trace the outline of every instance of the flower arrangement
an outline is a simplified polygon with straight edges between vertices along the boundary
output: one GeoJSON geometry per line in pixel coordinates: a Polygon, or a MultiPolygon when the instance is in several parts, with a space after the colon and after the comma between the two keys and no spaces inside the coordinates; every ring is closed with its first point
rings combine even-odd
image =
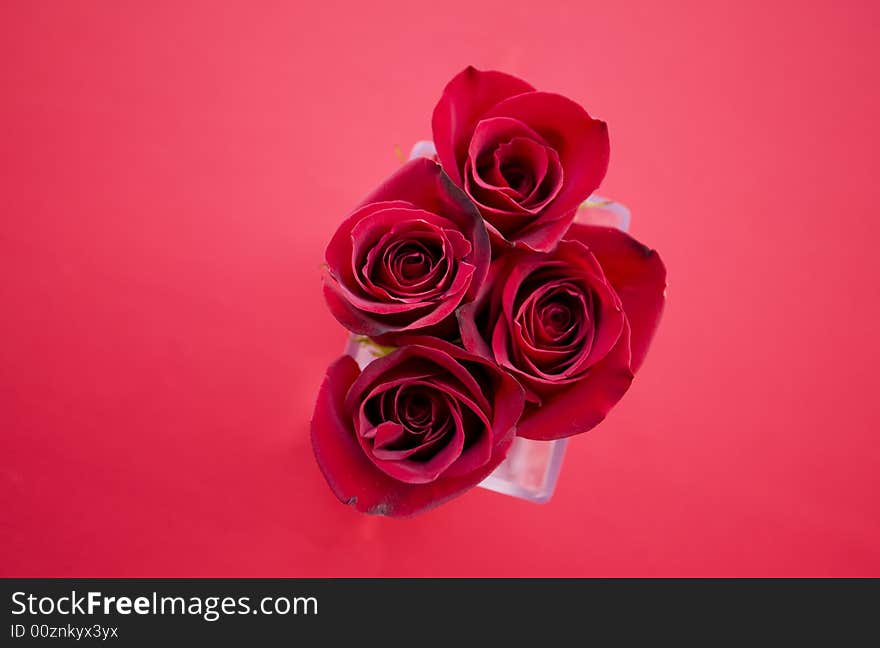
{"type": "Polygon", "coordinates": [[[510,74],[467,68],[449,82],[433,112],[432,127],[436,155],[409,160],[346,217],[327,247],[323,289],[330,312],[363,344],[371,345],[375,359],[361,369],[352,357],[344,354],[329,367],[318,396],[310,430],[317,462],[336,497],[360,512],[404,517],[420,513],[462,494],[482,481],[504,460],[515,436],[538,440],[561,439],[586,432],[600,423],[629,387],[646,354],[662,312],[667,273],[659,255],[617,228],[575,222],[578,209],[600,185],[609,164],[608,128],[567,97],[538,90],[510,74]]]}

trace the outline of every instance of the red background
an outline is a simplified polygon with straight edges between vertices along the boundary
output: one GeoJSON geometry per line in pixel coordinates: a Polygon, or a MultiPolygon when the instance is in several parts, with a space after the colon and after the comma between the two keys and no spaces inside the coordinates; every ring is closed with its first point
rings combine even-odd
{"type": "Polygon", "coordinates": [[[0,424],[0,508],[2,576],[637,575],[880,575],[878,225],[878,4],[874,2],[448,2],[437,3],[4,2],[0,11],[0,424]],[[311,456],[307,427],[323,370],[340,352],[345,335],[321,302],[319,266],[325,244],[347,210],[399,164],[394,152],[430,135],[430,112],[445,82],[467,64],[508,71],[579,101],[610,125],[613,161],[602,191],[632,207],[634,235],[661,252],[669,269],[668,307],[654,346],[632,389],[604,424],[570,444],[557,494],[548,505],[534,505],[479,489],[421,518],[394,521],[361,516],[335,501],[311,456]]]}

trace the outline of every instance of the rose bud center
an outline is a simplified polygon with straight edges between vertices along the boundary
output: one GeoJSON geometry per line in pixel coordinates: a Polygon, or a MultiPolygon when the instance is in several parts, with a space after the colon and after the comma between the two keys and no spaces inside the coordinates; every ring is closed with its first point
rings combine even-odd
{"type": "Polygon", "coordinates": [[[515,208],[518,213],[529,214],[546,206],[557,194],[562,184],[562,169],[557,152],[544,143],[527,136],[515,136],[507,140],[503,140],[483,150],[477,158],[473,168],[475,179],[469,186],[475,196],[485,204],[498,208],[515,208]],[[499,195],[493,197],[493,191],[499,195]]]}
{"type": "Polygon", "coordinates": [[[554,303],[543,307],[540,314],[540,320],[545,330],[557,337],[564,334],[570,323],[572,318],[570,309],[565,303],[554,303]]]}
{"type": "Polygon", "coordinates": [[[424,231],[409,232],[407,236],[394,236],[390,233],[382,238],[378,246],[367,254],[363,262],[364,285],[371,287],[372,292],[378,296],[387,295],[391,300],[408,302],[434,298],[440,295],[449,287],[455,276],[458,267],[457,258],[463,253],[469,251],[469,247],[456,232],[447,232],[440,229],[428,229],[424,231]],[[456,238],[453,243],[449,238],[456,238]]]}
{"type": "Polygon", "coordinates": [[[381,396],[372,399],[367,408],[368,416],[373,427],[366,432],[366,437],[373,439],[372,452],[375,457],[382,460],[403,460],[421,462],[429,460],[447,445],[456,430],[455,420],[458,416],[453,415],[452,409],[456,409],[445,394],[426,381],[419,381],[385,391],[381,396]]]}
{"type": "Polygon", "coordinates": [[[423,277],[431,271],[435,264],[436,255],[420,244],[409,244],[400,250],[394,262],[396,274],[405,282],[412,282],[423,277]]]}
{"type": "MultiPolygon", "coordinates": [[[[384,383],[374,387],[370,396],[363,401],[356,425],[360,445],[372,462],[381,470],[397,480],[412,483],[425,483],[436,479],[465,455],[465,463],[487,461],[491,440],[491,423],[484,410],[488,403],[473,391],[481,389],[473,375],[462,369],[454,368],[454,373],[448,373],[418,358],[398,366],[384,378],[384,383]]],[[[472,370],[482,373],[476,364],[472,370]]]]}
{"type": "Polygon", "coordinates": [[[573,334],[579,326],[589,325],[592,319],[591,314],[586,309],[587,304],[590,300],[584,298],[583,292],[573,285],[567,284],[550,291],[541,296],[535,305],[537,326],[535,331],[543,340],[557,344],[573,334]]]}
{"type": "Polygon", "coordinates": [[[540,273],[521,287],[521,296],[514,320],[516,336],[520,342],[515,344],[513,352],[520,369],[525,370],[537,378],[550,379],[570,379],[587,369],[581,363],[590,353],[599,319],[595,309],[596,300],[591,290],[577,282],[565,279],[556,278],[546,273],[540,273]]]}

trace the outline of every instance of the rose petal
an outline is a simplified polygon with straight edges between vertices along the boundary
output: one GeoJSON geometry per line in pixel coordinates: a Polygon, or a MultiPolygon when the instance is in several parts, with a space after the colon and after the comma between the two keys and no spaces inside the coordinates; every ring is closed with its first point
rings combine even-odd
{"type": "MultiPolygon", "coordinates": [[[[444,255],[445,239],[444,231],[422,220],[396,222],[379,241],[366,252],[361,270],[355,274],[359,286],[370,296],[380,302],[398,302],[412,304],[419,304],[435,296],[441,296],[448,287],[456,261],[464,255],[455,255],[451,258],[444,255]],[[431,268],[420,277],[421,281],[407,284],[402,281],[404,277],[394,273],[388,263],[401,248],[421,249],[431,268]]],[[[355,244],[355,259],[358,254],[358,245],[355,244]]],[[[357,238],[353,233],[353,242],[357,238]]]]}
{"type": "Polygon", "coordinates": [[[493,262],[480,292],[473,301],[460,307],[456,312],[463,346],[469,351],[478,355],[491,362],[495,362],[495,357],[491,347],[491,331],[484,337],[477,322],[495,322],[501,314],[501,298],[502,288],[501,284],[506,278],[509,272],[509,267],[519,262],[522,257],[522,253],[510,253],[493,262]]]}
{"type": "Polygon", "coordinates": [[[475,401],[475,407],[488,412],[491,406],[478,383],[457,360],[471,355],[462,349],[442,340],[420,336],[404,336],[399,339],[400,348],[388,355],[377,359],[366,366],[357,381],[351,394],[347,397],[346,406],[353,409],[359,393],[377,384],[384,384],[394,372],[395,368],[413,359],[426,361],[420,366],[430,363],[446,371],[459,382],[475,401]]]}
{"type": "Polygon", "coordinates": [[[461,171],[471,137],[476,124],[489,109],[502,100],[515,95],[534,90],[528,83],[510,75],[495,71],[481,71],[469,66],[448,83],[433,112],[432,121],[433,139],[439,160],[448,174],[457,185],[462,186],[463,182],[461,171]]]}
{"type": "Polygon", "coordinates": [[[341,292],[341,288],[326,272],[324,276],[323,294],[328,308],[337,321],[350,331],[373,337],[383,335],[395,327],[379,321],[364,311],[354,307],[350,301],[341,292]]]}
{"type": "Polygon", "coordinates": [[[402,201],[384,201],[366,205],[354,210],[350,216],[346,218],[333,235],[325,251],[325,260],[327,265],[342,282],[352,286],[356,280],[353,271],[352,264],[353,252],[351,231],[358,223],[376,213],[391,208],[414,209],[412,204],[402,201]]]}
{"type": "Polygon", "coordinates": [[[522,414],[524,402],[524,389],[513,377],[499,369],[492,360],[477,356],[457,346],[443,340],[421,336],[407,336],[400,339],[401,344],[432,348],[444,353],[461,362],[466,362],[472,364],[472,371],[481,366],[484,372],[483,380],[479,383],[471,377],[474,385],[481,385],[477,394],[470,395],[472,402],[462,394],[456,395],[460,400],[469,406],[471,410],[479,415],[480,409],[487,408],[493,412],[493,418],[491,424],[491,436],[495,449],[491,449],[484,440],[465,449],[457,462],[451,466],[444,474],[450,476],[463,474],[472,466],[478,466],[481,472],[495,462],[499,440],[509,443],[517,422],[522,414]],[[494,401],[490,403],[481,398],[486,390],[494,394],[494,401]],[[491,452],[491,461],[485,463],[486,451],[491,452]]]}
{"type": "Polygon", "coordinates": [[[492,464],[499,443],[507,447],[512,441],[515,431],[515,427],[523,412],[523,389],[513,377],[503,372],[498,372],[493,405],[494,416],[491,434],[485,435],[469,447],[464,449],[459,458],[444,474],[450,477],[465,475],[477,470],[485,471],[486,466],[492,464]],[[493,455],[493,443],[495,447],[493,455]]]}
{"type": "Polygon", "coordinates": [[[666,269],[658,253],[645,246],[627,234],[613,228],[574,224],[567,237],[582,242],[588,246],[602,266],[604,272],[620,299],[631,329],[631,367],[634,373],[642,364],[661,317],[664,305],[666,281],[666,269]]]}
{"type": "Polygon", "coordinates": [[[616,343],[621,333],[625,317],[620,300],[614,289],[609,284],[602,267],[590,249],[579,242],[564,240],[558,246],[554,256],[567,264],[569,268],[576,268],[584,272],[584,288],[592,290],[595,299],[594,305],[599,323],[596,329],[596,334],[589,353],[574,370],[589,367],[596,363],[607,354],[616,343]]]}
{"type": "Polygon", "coordinates": [[[481,118],[476,124],[468,146],[468,159],[475,163],[485,154],[494,152],[499,145],[509,142],[514,139],[519,138],[534,142],[545,147],[549,145],[542,135],[527,124],[518,119],[506,117],[494,117],[492,118],[481,118]]]}
{"type": "MultiPolygon", "coordinates": [[[[460,456],[464,443],[464,433],[462,429],[460,412],[453,410],[452,415],[456,422],[455,430],[444,446],[430,460],[422,462],[414,461],[397,456],[392,452],[377,452],[372,448],[364,448],[365,453],[379,469],[388,475],[398,480],[411,484],[426,484],[434,481],[460,456]]],[[[379,426],[380,428],[384,426],[391,427],[400,425],[395,423],[386,423],[379,426]]],[[[439,446],[442,440],[438,440],[430,443],[439,446]]]]}
{"type": "Polygon", "coordinates": [[[628,389],[633,379],[633,374],[629,367],[630,361],[630,341],[629,328],[627,324],[616,346],[600,363],[592,367],[586,377],[563,390],[545,397],[541,408],[529,408],[518,425],[516,435],[535,440],[550,440],[568,437],[588,431],[600,423],[628,389]]]}

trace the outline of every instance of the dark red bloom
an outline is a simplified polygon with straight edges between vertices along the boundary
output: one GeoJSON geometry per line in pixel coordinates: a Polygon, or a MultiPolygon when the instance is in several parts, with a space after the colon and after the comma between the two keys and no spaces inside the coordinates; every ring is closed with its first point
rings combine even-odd
{"type": "Polygon", "coordinates": [[[448,174],[476,202],[485,220],[494,245],[517,243],[535,250],[548,251],[561,239],[574,218],[575,210],[600,184],[606,172],[609,158],[609,140],[605,123],[591,118],[579,105],[561,95],[537,91],[521,79],[499,72],[478,70],[468,67],[449,82],[433,113],[433,136],[439,160],[448,174]]]}
{"type": "Polygon", "coordinates": [[[454,327],[453,312],[459,305],[475,296],[487,272],[491,254],[486,230],[477,209],[462,191],[452,183],[436,162],[421,158],[407,163],[372,194],[343,222],[327,247],[324,292],[330,310],[345,327],[358,334],[390,337],[403,331],[439,332],[454,327]]]}
{"type": "Polygon", "coordinates": [[[518,435],[534,439],[554,439],[585,432],[600,422],[627,390],[646,353],[663,309],[666,270],[658,254],[624,233],[612,228],[575,224],[553,252],[515,251],[495,261],[478,299],[460,309],[459,318],[463,344],[468,349],[498,363],[524,385],[530,403],[518,427],[518,435]]]}
{"type": "Polygon", "coordinates": [[[361,373],[353,358],[343,355],[329,369],[318,396],[311,429],[313,448],[320,468],[337,498],[360,511],[391,516],[405,516],[427,510],[468,490],[484,479],[505,457],[515,433],[515,425],[523,410],[524,398],[520,384],[492,363],[443,340],[423,336],[402,340],[404,346],[368,364],[361,373]]]}

